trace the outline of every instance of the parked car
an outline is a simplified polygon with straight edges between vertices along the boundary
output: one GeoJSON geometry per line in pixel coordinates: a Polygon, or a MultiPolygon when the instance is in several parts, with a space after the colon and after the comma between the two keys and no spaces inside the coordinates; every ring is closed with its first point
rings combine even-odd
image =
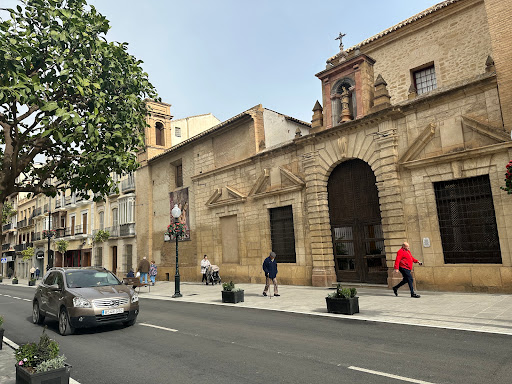
{"type": "Polygon", "coordinates": [[[128,327],[135,324],[139,309],[139,299],[137,294],[131,286],[124,285],[113,273],[102,267],[84,267],[80,268],[74,267],[59,267],[48,270],[36,291],[33,301],[33,323],[42,324],[46,317],[57,319],[60,335],[68,335],[73,333],[76,328],[92,327],[110,323],[121,322],[128,327]]]}

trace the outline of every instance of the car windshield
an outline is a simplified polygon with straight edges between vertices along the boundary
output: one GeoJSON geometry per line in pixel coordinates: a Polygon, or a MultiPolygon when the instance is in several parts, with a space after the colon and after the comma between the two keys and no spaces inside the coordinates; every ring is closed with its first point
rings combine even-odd
{"type": "Polygon", "coordinates": [[[77,270],[73,271],[68,271],[65,273],[67,286],[69,288],[83,288],[104,286],[115,285],[121,284],[115,275],[108,271],[88,270],[77,270]]]}

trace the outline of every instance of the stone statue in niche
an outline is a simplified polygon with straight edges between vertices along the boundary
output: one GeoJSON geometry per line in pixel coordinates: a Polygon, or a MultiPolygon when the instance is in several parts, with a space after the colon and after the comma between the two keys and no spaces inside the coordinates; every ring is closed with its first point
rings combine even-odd
{"type": "Polygon", "coordinates": [[[351,115],[350,106],[350,102],[351,92],[352,92],[354,88],[353,86],[349,88],[343,87],[343,91],[340,98],[341,98],[341,105],[342,109],[339,123],[341,123],[352,120],[351,115]]]}

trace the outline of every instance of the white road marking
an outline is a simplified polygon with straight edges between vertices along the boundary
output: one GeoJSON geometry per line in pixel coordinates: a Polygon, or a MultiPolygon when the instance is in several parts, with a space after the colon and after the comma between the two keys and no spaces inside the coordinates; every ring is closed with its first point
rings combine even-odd
{"type": "Polygon", "coordinates": [[[21,300],[23,298],[17,297],[11,297],[15,299],[20,299],[21,300]]]}
{"type": "Polygon", "coordinates": [[[349,366],[348,369],[350,369],[367,373],[386,377],[418,384],[434,384],[434,383],[421,380],[414,379],[396,375],[383,372],[376,371],[358,367],[353,366],[349,366]]]}
{"type": "Polygon", "coordinates": [[[172,332],[178,332],[178,330],[176,329],[168,328],[155,325],[144,323],[139,323],[139,325],[150,327],[151,327],[155,328],[172,332]]]}

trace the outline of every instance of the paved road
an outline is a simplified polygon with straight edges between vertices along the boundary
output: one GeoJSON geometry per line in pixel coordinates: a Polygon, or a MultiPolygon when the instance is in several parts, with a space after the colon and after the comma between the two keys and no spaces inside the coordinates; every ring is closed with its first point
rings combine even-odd
{"type": "MultiPolygon", "coordinates": [[[[510,336],[348,320],[242,308],[146,299],[141,299],[141,313],[135,326],[127,328],[120,326],[109,326],[98,329],[78,331],[75,335],[64,337],[57,334],[57,322],[47,321],[49,335],[60,343],[61,349],[73,366],[72,377],[82,383],[195,383],[211,382],[220,383],[407,383],[510,383],[512,340],[510,336]]],[[[42,328],[31,323],[31,300],[34,290],[27,287],[0,286],[0,312],[5,318],[6,337],[19,344],[38,339],[42,328]]]]}

